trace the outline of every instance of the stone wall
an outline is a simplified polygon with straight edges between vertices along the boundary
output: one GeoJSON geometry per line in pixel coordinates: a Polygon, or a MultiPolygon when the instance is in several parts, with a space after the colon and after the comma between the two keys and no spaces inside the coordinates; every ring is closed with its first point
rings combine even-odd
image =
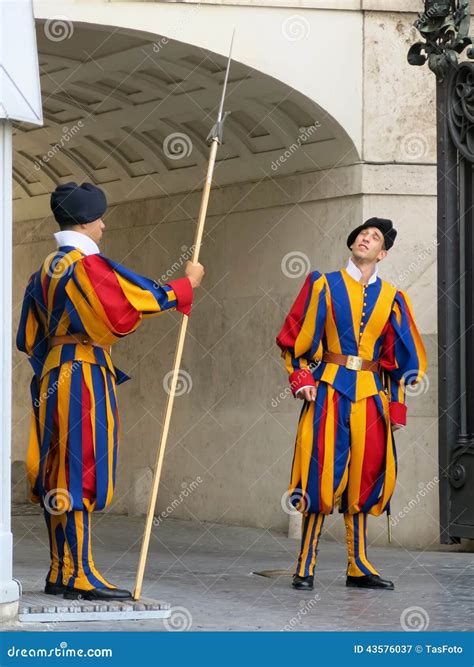
{"type": "MultiPolygon", "coordinates": [[[[287,378],[274,338],[309,269],[328,271],[346,264],[348,253],[344,243],[349,231],[365,217],[376,213],[393,217],[400,232],[400,241],[381,267],[381,274],[409,291],[432,359],[436,350],[433,303],[435,254],[432,250],[434,198],[412,194],[363,195],[357,192],[363,182],[374,188],[373,179],[360,165],[355,167],[232,186],[213,192],[202,257],[206,270],[204,285],[198,292],[189,325],[183,361],[183,382],[191,390],[177,398],[157,510],[176,517],[287,530],[288,516],[281,508],[281,497],[286,490],[300,405],[287,392],[287,378]],[[430,210],[426,235],[416,222],[422,207],[425,211],[430,210]],[[337,196],[342,183],[349,194],[337,196]]],[[[114,347],[114,363],[134,377],[119,388],[122,432],[117,489],[111,512],[143,512],[165,406],[164,376],[171,369],[180,315],[167,312],[142,324],[140,330],[114,347]]],[[[181,197],[141,201],[113,207],[107,216],[103,253],[150,277],[181,274],[171,268],[187,255],[199,202],[196,193],[186,198],[186,211],[174,205],[181,197]]],[[[411,401],[409,427],[398,437],[401,471],[395,506],[403,506],[434,473],[436,457],[436,404],[435,367],[432,363],[429,392],[411,401]]],[[[54,224],[31,221],[17,224],[15,252],[15,322],[20,314],[18,306],[27,276],[54,247],[49,238],[54,224]],[[34,242],[22,243],[21,239],[33,233],[34,242]]],[[[14,353],[14,459],[24,458],[29,420],[27,383],[30,373],[27,361],[14,353]]],[[[421,534],[414,516],[400,524],[399,539],[406,544],[435,538],[436,526],[426,524],[421,534]]],[[[436,491],[426,501],[433,516],[437,512],[436,491]]],[[[390,189],[402,188],[400,181],[394,178],[390,189]]]]}

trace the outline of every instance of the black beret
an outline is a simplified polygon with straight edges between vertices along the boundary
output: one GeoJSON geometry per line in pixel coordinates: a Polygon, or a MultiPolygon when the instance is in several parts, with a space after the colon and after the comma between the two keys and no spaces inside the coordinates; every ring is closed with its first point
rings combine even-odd
{"type": "Polygon", "coordinates": [[[376,227],[382,232],[385,242],[385,249],[388,250],[393,246],[398,231],[394,228],[391,220],[376,217],[372,217],[359,226],[350,233],[347,239],[347,246],[350,248],[358,235],[362,230],[371,227],[376,227]]]}
{"type": "Polygon", "coordinates": [[[107,208],[107,201],[104,192],[99,188],[91,183],[84,183],[80,186],[73,182],[68,182],[57,187],[51,194],[51,209],[56,220],[61,225],[67,225],[84,224],[96,220],[102,216],[107,208]]]}

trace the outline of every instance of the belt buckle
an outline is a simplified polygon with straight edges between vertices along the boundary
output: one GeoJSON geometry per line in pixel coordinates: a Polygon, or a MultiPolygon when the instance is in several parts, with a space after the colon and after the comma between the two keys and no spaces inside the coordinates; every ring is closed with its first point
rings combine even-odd
{"type": "Polygon", "coordinates": [[[359,371],[362,370],[362,365],[363,361],[362,357],[353,355],[348,355],[346,363],[346,368],[359,371]]]}

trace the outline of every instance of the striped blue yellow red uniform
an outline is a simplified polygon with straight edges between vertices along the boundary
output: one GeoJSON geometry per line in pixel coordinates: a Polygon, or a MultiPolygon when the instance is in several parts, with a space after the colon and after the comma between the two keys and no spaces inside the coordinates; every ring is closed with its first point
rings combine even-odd
{"type": "Polygon", "coordinates": [[[316,401],[304,401],[299,418],[289,489],[292,502],[303,514],[302,546],[297,572],[312,572],[325,514],[332,514],[336,506],[344,513],[349,547],[349,568],[356,576],[376,572],[366,556],[367,514],[378,515],[388,510],[397,475],[397,458],[391,423],[406,424],[406,387],[420,382],[426,370],[426,351],[414,319],[411,303],[407,294],[379,277],[365,285],[359,282],[345,269],[324,274],[314,271],[308,275],[277,337],[277,343],[284,358],[293,394],[306,385],[316,387],[316,401]],[[355,370],[322,359],[325,351],[379,361],[383,371],[355,370]]]}
{"type": "Polygon", "coordinates": [[[63,246],[47,258],[40,269],[32,275],[26,289],[17,336],[17,347],[28,355],[34,372],[31,384],[32,413],[27,458],[27,471],[31,492],[31,500],[45,507],[52,559],[49,580],[61,577],[80,589],[107,585],[93,564],[90,539],[90,512],[103,510],[111,504],[115,486],[120,429],[116,386],[130,378],[113,364],[109,347],[136,330],[143,320],[171,309],[189,314],[192,301],[192,287],[188,278],[181,278],[162,285],[131,271],[100,254],[87,255],[74,246],[63,246]],[[96,344],[68,343],[50,346],[51,337],[72,335],[81,335],[96,344]]]}

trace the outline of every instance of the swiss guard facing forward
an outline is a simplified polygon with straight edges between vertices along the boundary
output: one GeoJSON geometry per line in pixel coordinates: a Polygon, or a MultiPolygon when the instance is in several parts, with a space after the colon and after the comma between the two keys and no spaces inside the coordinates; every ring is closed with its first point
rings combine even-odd
{"type": "Polygon", "coordinates": [[[202,265],[188,263],[185,276],[162,286],[101,255],[98,246],[105,226],[101,218],[108,206],[103,191],[90,183],[67,183],[56,188],[51,197],[51,208],[61,231],[55,234],[57,248],[30,279],[25,293],[17,339],[17,347],[28,354],[34,373],[31,385],[32,411],[27,466],[32,501],[42,505],[49,535],[51,563],[44,592],[72,599],[79,598],[105,600],[132,598],[131,593],[116,587],[101,574],[94,563],[91,544],[91,513],[105,509],[110,504],[114,492],[120,429],[115,386],[130,378],[113,366],[110,347],[125,336],[133,333],[144,319],[170,309],[190,314],[194,288],[200,285],[204,272],[202,265]]]}
{"type": "Polygon", "coordinates": [[[324,274],[314,271],[308,276],[276,339],[288,371],[293,394],[304,400],[298,425],[289,491],[292,502],[302,513],[302,542],[292,586],[298,589],[311,589],[319,540],[326,515],[332,514],[336,505],[344,515],[348,548],[347,587],[394,589],[393,582],[382,579],[367,555],[367,514],[378,516],[387,511],[395,485],[397,464],[393,432],[406,423],[405,386],[418,383],[426,370],[426,352],[416,325],[408,295],[377,276],[377,263],[385,257],[393,244],[397,233],[389,219],[371,218],[350,233],[346,243],[352,254],[345,269],[324,274]]]}

